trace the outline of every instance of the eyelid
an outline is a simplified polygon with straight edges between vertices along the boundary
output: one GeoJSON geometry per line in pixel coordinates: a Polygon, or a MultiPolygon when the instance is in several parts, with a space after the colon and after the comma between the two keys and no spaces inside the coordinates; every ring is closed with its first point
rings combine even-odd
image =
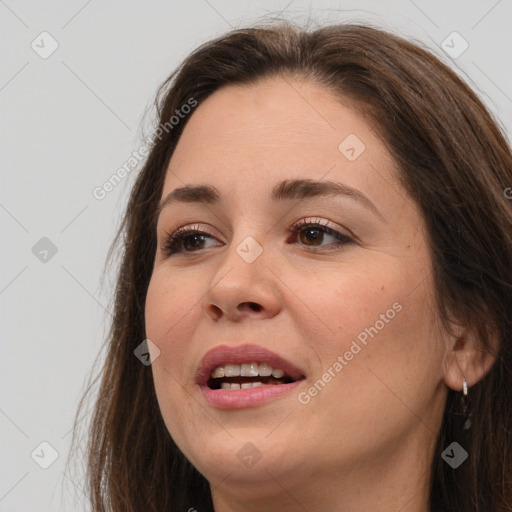
{"type": "Polygon", "coordinates": [[[220,238],[212,232],[209,227],[204,227],[208,225],[200,224],[186,224],[179,227],[175,229],[167,231],[166,229],[163,234],[163,238],[165,242],[169,237],[180,234],[184,234],[190,232],[199,232],[217,239],[220,238]]]}
{"type": "MultiPolygon", "coordinates": [[[[171,250],[170,247],[174,247],[175,243],[180,243],[185,238],[190,235],[202,235],[216,240],[222,244],[225,243],[212,233],[209,227],[204,227],[200,224],[185,224],[173,230],[164,232],[164,237],[160,245],[164,254],[168,257],[174,254],[186,254],[191,255],[195,253],[202,253],[201,249],[197,251],[179,251],[171,250]]],[[[324,218],[305,217],[299,220],[291,226],[287,228],[287,232],[294,234],[296,236],[298,232],[308,227],[322,227],[326,233],[338,239],[334,245],[344,244],[358,242],[358,238],[349,230],[324,218]]],[[[321,246],[312,246],[308,249],[315,251],[322,251],[321,246]]],[[[334,244],[328,244],[326,247],[332,246],[334,244]]]]}
{"type": "Polygon", "coordinates": [[[329,221],[324,218],[307,217],[298,221],[292,225],[289,229],[293,231],[297,230],[303,226],[307,226],[309,224],[321,225],[322,226],[337,231],[341,235],[354,240],[355,241],[359,241],[358,237],[349,229],[336,223],[329,221]]]}
{"type": "MultiPolygon", "coordinates": [[[[294,223],[288,228],[291,232],[303,226],[311,224],[316,224],[333,229],[342,231],[344,230],[348,232],[345,236],[356,238],[351,231],[339,225],[333,223],[323,218],[307,217],[299,220],[294,223]]],[[[175,229],[164,232],[164,241],[170,237],[175,235],[188,233],[189,232],[200,232],[201,234],[205,234],[214,238],[219,239],[219,237],[213,234],[208,228],[204,228],[202,224],[185,224],[175,229]]],[[[343,235],[345,233],[339,233],[343,235]]]]}
{"type": "MultiPolygon", "coordinates": [[[[225,243],[218,239],[220,238],[212,233],[210,227],[203,227],[204,225],[199,224],[185,224],[174,229],[170,230],[165,229],[161,239],[158,243],[158,246],[162,253],[164,258],[166,259],[176,254],[184,254],[191,255],[195,253],[196,251],[189,252],[180,250],[176,251],[174,249],[175,244],[181,244],[186,237],[193,235],[205,236],[214,239],[222,244],[225,243]]],[[[198,251],[196,253],[200,253],[203,251],[198,251]]]]}

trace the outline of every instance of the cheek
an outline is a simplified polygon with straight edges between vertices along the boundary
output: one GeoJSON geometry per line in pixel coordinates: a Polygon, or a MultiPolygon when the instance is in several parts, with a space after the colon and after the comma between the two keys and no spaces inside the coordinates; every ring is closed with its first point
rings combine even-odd
{"type": "Polygon", "coordinates": [[[164,422],[172,437],[181,444],[186,437],[182,427],[189,424],[187,413],[194,405],[190,396],[184,389],[190,375],[184,363],[188,354],[189,345],[188,341],[192,335],[193,329],[198,323],[202,314],[199,301],[201,291],[191,286],[191,282],[199,282],[183,277],[169,274],[164,268],[159,268],[153,273],[148,289],[145,308],[146,336],[160,348],[160,355],[152,364],[152,370],[156,395],[164,422]]]}
{"type": "MultiPolygon", "coordinates": [[[[422,393],[423,389],[418,389],[427,380],[440,376],[443,348],[435,331],[435,315],[431,296],[432,284],[429,275],[428,259],[423,265],[407,266],[383,257],[381,264],[373,266],[362,261],[360,265],[354,265],[313,276],[310,280],[295,280],[294,294],[306,298],[307,311],[304,318],[300,323],[304,341],[315,354],[319,362],[314,377],[334,383],[328,387],[336,390],[337,396],[357,389],[359,393],[375,396],[391,394],[386,385],[400,393],[404,392],[415,400],[414,393],[422,393]]],[[[319,402],[327,400],[330,393],[323,394],[318,392],[319,402]]]]}
{"type": "Polygon", "coordinates": [[[399,322],[405,294],[403,284],[405,280],[392,266],[384,272],[360,261],[359,265],[350,264],[329,268],[324,271],[312,274],[308,279],[297,276],[282,276],[283,280],[292,283],[290,287],[303,304],[300,308],[301,315],[296,315],[295,319],[301,326],[304,333],[303,339],[325,364],[350,349],[353,340],[359,339],[364,347],[364,342],[373,337],[376,328],[379,334],[391,331],[390,326],[399,322]]]}
{"type": "Polygon", "coordinates": [[[435,318],[430,298],[430,284],[427,279],[413,291],[408,279],[390,272],[385,275],[368,276],[364,279],[341,278],[336,286],[323,290],[328,292],[332,300],[324,301],[319,299],[315,306],[329,329],[323,337],[318,337],[312,346],[321,362],[321,369],[313,377],[311,412],[334,424],[353,425],[354,443],[362,426],[377,439],[382,429],[400,433],[419,420],[411,411],[415,411],[421,416],[428,414],[435,384],[441,377],[442,346],[433,325],[435,318]],[[370,419],[373,426],[365,425],[370,419]]]}
{"type": "MultiPolygon", "coordinates": [[[[182,386],[187,384],[191,381],[193,372],[185,363],[190,357],[190,341],[196,328],[203,316],[200,301],[203,292],[197,284],[195,288],[191,283],[200,283],[200,279],[191,279],[184,276],[176,276],[176,271],[171,277],[164,267],[155,271],[151,279],[146,299],[145,310],[146,334],[147,338],[157,345],[160,350],[160,355],[152,365],[155,387],[159,401],[165,399],[166,403],[184,400],[182,386]]],[[[165,414],[165,405],[163,410],[165,414]]]]}
{"type": "MultiPolygon", "coordinates": [[[[433,321],[430,293],[432,285],[429,278],[431,269],[427,255],[420,250],[414,262],[376,251],[370,251],[358,254],[357,258],[347,257],[343,265],[334,265],[312,274],[306,279],[295,275],[289,278],[294,281],[293,290],[298,297],[302,298],[309,312],[309,317],[317,320],[310,324],[318,327],[318,333],[322,332],[328,341],[325,350],[349,348],[345,345],[358,337],[363,342],[368,339],[390,337],[396,339],[398,347],[407,351],[412,344],[405,338],[421,336],[422,332],[429,331],[433,321]],[[405,347],[400,347],[402,340],[405,347]]],[[[316,347],[322,348],[321,344],[315,342],[316,347]]]]}
{"type": "Polygon", "coordinates": [[[183,277],[176,277],[178,273],[171,275],[162,268],[155,271],[149,284],[145,307],[145,313],[146,333],[147,337],[157,344],[162,352],[166,351],[171,341],[174,349],[180,346],[179,340],[185,338],[189,329],[198,319],[202,313],[199,300],[201,296],[199,285],[200,280],[183,277]],[[198,283],[195,289],[193,283],[198,283]]]}

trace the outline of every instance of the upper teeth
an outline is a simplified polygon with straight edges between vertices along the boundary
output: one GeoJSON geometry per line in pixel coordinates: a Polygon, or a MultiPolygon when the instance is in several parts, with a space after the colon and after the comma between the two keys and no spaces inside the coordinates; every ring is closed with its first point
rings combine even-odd
{"type": "Polygon", "coordinates": [[[211,373],[211,378],[235,377],[240,376],[244,377],[271,376],[275,378],[281,378],[285,375],[284,371],[278,368],[274,369],[266,363],[259,363],[254,362],[250,363],[245,363],[240,365],[234,364],[228,364],[215,368],[211,373]]]}

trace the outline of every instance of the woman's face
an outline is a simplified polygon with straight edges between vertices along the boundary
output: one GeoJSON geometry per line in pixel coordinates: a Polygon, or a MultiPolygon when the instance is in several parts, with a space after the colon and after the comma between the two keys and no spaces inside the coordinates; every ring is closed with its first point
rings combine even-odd
{"type": "Polygon", "coordinates": [[[442,364],[446,345],[436,326],[432,272],[423,220],[416,206],[398,182],[395,160],[366,121],[356,110],[321,86],[313,83],[272,79],[250,86],[227,86],[216,92],[195,110],[184,130],[167,170],[157,231],[158,246],[146,304],[146,335],[161,351],[152,366],[157,397],[166,426],[180,449],[211,483],[214,494],[224,492],[242,496],[253,493],[306,492],[306,482],[338,489],[341,482],[358,486],[386,480],[388,474],[405,483],[412,472],[427,471],[432,444],[440,424],[445,398],[442,364]],[[167,237],[180,228],[187,235],[169,245],[167,237]],[[183,187],[205,187],[186,192],[183,187]]]}

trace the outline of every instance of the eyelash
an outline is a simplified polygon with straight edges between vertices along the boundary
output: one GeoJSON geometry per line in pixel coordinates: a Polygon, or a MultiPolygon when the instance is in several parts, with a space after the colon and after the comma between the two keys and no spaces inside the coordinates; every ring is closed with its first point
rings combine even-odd
{"type": "MultiPolygon", "coordinates": [[[[340,250],[343,246],[355,242],[352,238],[337,231],[325,224],[322,219],[316,219],[312,221],[309,219],[302,219],[290,228],[290,232],[295,235],[308,228],[319,229],[320,231],[333,236],[340,241],[330,245],[334,245],[334,248],[328,249],[315,249],[316,245],[311,247],[312,251],[322,250],[325,252],[340,250]]],[[[168,257],[176,253],[193,254],[202,250],[193,251],[188,251],[180,250],[179,246],[188,236],[197,235],[201,235],[215,238],[214,236],[198,226],[180,228],[171,234],[167,234],[164,240],[163,249],[164,253],[168,257]]]]}

